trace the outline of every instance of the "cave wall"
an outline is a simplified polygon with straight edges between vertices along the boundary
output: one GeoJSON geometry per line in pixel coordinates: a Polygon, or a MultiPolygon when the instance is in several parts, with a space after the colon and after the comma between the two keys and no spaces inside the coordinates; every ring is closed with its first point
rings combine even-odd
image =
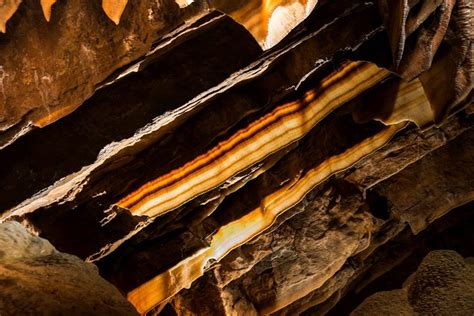
{"type": "Polygon", "coordinates": [[[378,291],[399,290],[397,300],[411,312],[419,312],[413,302],[403,302],[399,292],[412,288],[392,281],[384,288],[381,280],[393,280],[407,262],[413,262],[412,274],[428,250],[453,249],[469,258],[474,250],[465,221],[470,221],[474,194],[471,3],[467,1],[191,1],[93,2],[24,0],[0,4],[0,22],[7,24],[0,37],[0,129],[0,221],[20,224],[58,249],[97,266],[99,271],[142,314],[214,315],[301,314],[347,314],[380,305],[367,297],[378,291]],[[426,240],[454,238],[440,248],[428,246],[426,240]]]}

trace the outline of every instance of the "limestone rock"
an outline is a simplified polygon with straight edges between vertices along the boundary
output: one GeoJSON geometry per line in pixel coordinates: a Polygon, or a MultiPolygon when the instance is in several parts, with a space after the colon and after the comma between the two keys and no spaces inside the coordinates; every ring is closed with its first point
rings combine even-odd
{"type": "Polygon", "coordinates": [[[0,225],[0,311],[2,315],[137,315],[132,305],[126,301],[117,289],[99,276],[98,271],[92,264],[86,263],[74,256],[59,252],[46,240],[32,235],[20,224],[16,222],[7,222],[0,225]]]}
{"type": "MultiPolygon", "coordinates": [[[[49,15],[51,3],[43,3],[43,9],[38,0],[27,0],[22,2],[17,11],[9,21],[9,31],[0,35],[0,147],[6,146],[35,127],[43,127],[72,112],[94,93],[115,70],[137,59],[148,51],[155,40],[184,21],[189,8],[181,10],[173,0],[153,1],[144,1],[129,4],[126,16],[122,17],[122,23],[118,26],[106,18],[97,1],[57,1],[51,14],[51,21],[47,22],[42,14],[49,15]]],[[[0,11],[0,17],[6,17],[18,1],[9,1],[0,6],[0,10],[7,10],[6,15],[0,11]]]]}
{"type": "MultiPolygon", "coordinates": [[[[367,1],[359,0],[247,0],[47,1],[25,0],[0,4],[0,19],[8,18],[8,31],[0,36],[0,222],[20,223],[62,252],[74,255],[90,263],[129,300],[140,314],[217,315],[347,315],[375,292],[381,298],[396,295],[391,301],[402,313],[426,313],[418,303],[427,300],[420,287],[433,287],[420,279],[401,292],[402,281],[417,268],[425,254],[436,249],[454,249],[465,257],[474,256],[472,221],[474,192],[474,129],[472,53],[472,0],[367,1]]],[[[17,270],[28,271],[40,282],[43,265],[33,265],[23,254],[12,249],[1,254],[20,268],[8,271],[17,282],[28,282],[17,270]]],[[[47,252],[41,262],[65,257],[47,243],[27,244],[20,248],[47,252]]],[[[97,294],[97,308],[111,307],[97,294]]],[[[438,293],[429,304],[440,311],[438,293]]],[[[87,289],[91,295],[103,287],[92,285],[87,289]]],[[[392,311],[392,304],[380,306],[386,314],[392,311]]],[[[36,295],[49,295],[49,288],[41,288],[36,295]]],[[[91,264],[75,270],[94,272],[91,264]]],[[[66,309],[78,303],[72,299],[64,304],[66,309]]],[[[8,306],[21,312],[26,305],[8,306]]]]}
{"type": "Polygon", "coordinates": [[[377,293],[365,300],[351,315],[378,315],[382,314],[391,315],[468,315],[474,313],[474,266],[468,263],[464,258],[454,251],[440,250],[429,253],[421,263],[416,272],[406,281],[403,289],[377,293]]]}

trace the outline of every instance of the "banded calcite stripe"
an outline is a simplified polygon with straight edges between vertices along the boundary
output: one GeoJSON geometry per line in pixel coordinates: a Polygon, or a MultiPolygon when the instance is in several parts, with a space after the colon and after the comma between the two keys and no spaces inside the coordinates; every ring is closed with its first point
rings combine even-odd
{"type": "Polygon", "coordinates": [[[0,4],[0,32],[5,33],[6,31],[6,25],[7,21],[11,18],[18,8],[21,2],[21,0],[5,0],[7,1],[2,1],[0,4]]]}
{"type": "Polygon", "coordinates": [[[303,101],[291,102],[278,107],[273,111],[219,144],[211,150],[183,166],[143,186],[118,202],[117,205],[130,210],[133,215],[156,217],[176,208],[197,196],[217,186],[240,171],[244,170],[274,152],[301,138],[329,113],[367,89],[373,86],[388,76],[389,72],[372,64],[360,62],[352,62],[323,80],[318,88],[305,94],[303,101]]]}
{"type": "Polygon", "coordinates": [[[362,122],[366,122],[374,119],[382,122],[387,125],[391,125],[406,121],[410,121],[416,124],[419,128],[424,128],[434,123],[434,113],[421,83],[419,79],[408,81],[396,78],[392,78],[371,91],[371,93],[363,97],[363,105],[356,108],[354,114],[356,121],[362,122]]]}
{"type": "Polygon", "coordinates": [[[330,157],[322,163],[309,171],[302,177],[286,184],[283,188],[262,199],[260,206],[241,218],[221,227],[213,237],[209,247],[202,250],[182,261],[139,287],[128,293],[127,297],[140,313],[145,313],[156,305],[164,301],[189,285],[203,274],[207,265],[213,261],[219,261],[232,250],[248,241],[272,225],[275,219],[281,214],[296,204],[314,187],[336,172],[342,171],[354,164],[359,160],[381,147],[391,139],[396,133],[404,127],[407,123],[401,123],[396,125],[390,126],[373,136],[350,148],[341,154],[330,157]]]}

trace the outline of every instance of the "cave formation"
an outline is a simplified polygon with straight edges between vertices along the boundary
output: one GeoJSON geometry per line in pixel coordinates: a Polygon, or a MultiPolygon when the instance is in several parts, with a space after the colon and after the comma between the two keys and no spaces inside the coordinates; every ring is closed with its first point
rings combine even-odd
{"type": "Polygon", "coordinates": [[[472,2],[468,0],[115,0],[0,0],[0,315],[453,315],[474,314],[474,220],[473,39],[472,2]]]}

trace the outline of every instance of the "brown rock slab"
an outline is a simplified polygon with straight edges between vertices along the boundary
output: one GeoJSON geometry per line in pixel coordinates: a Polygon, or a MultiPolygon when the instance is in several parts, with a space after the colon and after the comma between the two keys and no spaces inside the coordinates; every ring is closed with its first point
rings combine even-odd
{"type": "Polygon", "coordinates": [[[474,266],[453,250],[438,250],[430,253],[426,256],[414,274],[408,278],[403,289],[377,293],[366,299],[351,315],[355,316],[362,315],[472,315],[474,311],[474,266]]]}
{"type": "Polygon", "coordinates": [[[7,222],[0,225],[0,315],[138,315],[133,307],[120,293],[117,289],[99,276],[97,268],[93,265],[84,262],[77,257],[59,252],[46,240],[32,235],[20,224],[16,222],[7,222]]]}

